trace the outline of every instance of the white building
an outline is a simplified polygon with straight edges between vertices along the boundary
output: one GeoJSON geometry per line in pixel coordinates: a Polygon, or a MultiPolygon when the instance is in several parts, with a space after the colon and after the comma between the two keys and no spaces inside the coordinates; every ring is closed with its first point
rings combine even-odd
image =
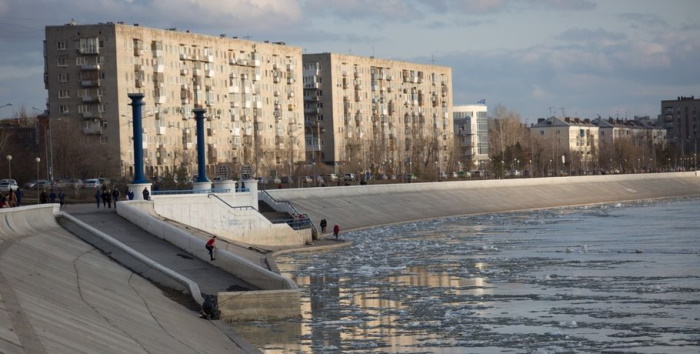
{"type": "Polygon", "coordinates": [[[453,109],[455,140],[459,153],[459,160],[464,169],[469,170],[473,168],[479,168],[479,166],[489,160],[488,131],[488,107],[484,104],[479,104],[475,105],[468,105],[454,106],[453,109]]]}

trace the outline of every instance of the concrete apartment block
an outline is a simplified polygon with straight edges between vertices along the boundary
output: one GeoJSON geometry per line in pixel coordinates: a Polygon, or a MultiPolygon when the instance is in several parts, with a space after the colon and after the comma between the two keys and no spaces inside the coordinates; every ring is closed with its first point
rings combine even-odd
{"type": "Polygon", "coordinates": [[[448,67],[332,53],[303,54],[304,132],[306,143],[306,160],[323,162],[333,167],[335,173],[362,173],[366,171],[388,173],[411,173],[422,166],[443,166],[457,161],[453,147],[452,98],[452,71],[448,67]]]}
{"type": "Polygon", "coordinates": [[[77,134],[75,140],[94,153],[107,155],[103,174],[111,176],[133,176],[133,131],[128,93],[144,93],[143,126],[144,168],[148,177],[171,172],[183,163],[191,174],[196,171],[196,132],[193,108],[206,108],[206,160],[208,176],[214,176],[226,170],[236,174],[241,165],[247,165],[261,173],[275,169],[290,160],[304,159],[303,130],[294,128],[302,124],[303,115],[298,108],[303,105],[301,82],[302,49],[280,43],[256,42],[234,38],[196,34],[174,29],[158,29],[112,22],[86,25],[70,24],[46,27],[45,52],[45,85],[48,92],[48,108],[53,130],[64,129],[77,134]]]}

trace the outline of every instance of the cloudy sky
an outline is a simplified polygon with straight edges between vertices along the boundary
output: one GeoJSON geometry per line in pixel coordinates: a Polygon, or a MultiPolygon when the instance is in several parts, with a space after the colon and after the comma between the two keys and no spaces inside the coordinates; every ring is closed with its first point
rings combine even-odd
{"type": "Polygon", "coordinates": [[[197,33],[246,37],[255,40],[281,41],[304,48],[305,53],[335,52],[449,66],[453,69],[453,92],[455,105],[475,103],[484,98],[489,106],[502,105],[518,113],[529,123],[549,114],[585,117],[607,116],[631,118],[636,115],[658,115],[661,100],[700,94],[700,0],[324,0],[0,0],[0,104],[13,103],[12,107],[0,108],[0,117],[11,115],[20,106],[33,113],[32,107],[44,109],[46,97],[43,82],[42,44],[45,25],[61,25],[74,20],[81,24],[124,21],[150,27],[188,29],[197,33]]]}

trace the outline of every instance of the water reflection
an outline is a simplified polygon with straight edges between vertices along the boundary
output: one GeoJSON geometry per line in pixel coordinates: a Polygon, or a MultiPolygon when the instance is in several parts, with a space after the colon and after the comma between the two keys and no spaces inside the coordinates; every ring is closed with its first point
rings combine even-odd
{"type": "Polygon", "coordinates": [[[696,337],[698,332],[700,280],[696,229],[687,226],[697,222],[692,211],[700,210],[700,200],[694,200],[668,214],[663,205],[642,210],[621,207],[620,216],[614,217],[616,210],[588,208],[578,212],[568,210],[435,221],[382,228],[351,234],[355,245],[344,250],[315,254],[290,254],[277,259],[279,269],[299,285],[302,292],[302,318],[281,323],[251,323],[233,325],[236,330],[266,352],[447,352],[503,352],[600,352],[605,350],[648,352],[687,352],[700,350],[696,337]],[[674,226],[674,234],[665,232],[674,226]]]}

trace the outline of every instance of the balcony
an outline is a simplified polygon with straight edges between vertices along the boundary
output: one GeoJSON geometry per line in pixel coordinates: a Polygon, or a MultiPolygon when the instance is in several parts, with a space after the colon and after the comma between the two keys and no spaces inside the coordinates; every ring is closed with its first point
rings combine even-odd
{"type": "Polygon", "coordinates": [[[98,64],[85,64],[81,65],[81,70],[86,71],[96,70],[100,70],[100,65],[98,64]]]}
{"type": "Polygon", "coordinates": [[[214,76],[215,75],[215,71],[210,69],[209,70],[205,70],[205,76],[210,78],[214,76]]]}
{"type": "Polygon", "coordinates": [[[102,84],[101,83],[99,79],[95,79],[93,80],[82,80],[81,82],[81,86],[84,87],[98,87],[102,84]]]}
{"type": "Polygon", "coordinates": [[[315,82],[311,83],[308,83],[304,85],[304,88],[307,89],[319,89],[319,83],[315,82]]]}
{"type": "Polygon", "coordinates": [[[81,114],[83,119],[99,119],[102,117],[102,113],[98,112],[87,111],[89,112],[84,112],[81,114]]]}
{"type": "Polygon", "coordinates": [[[231,85],[233,86],[229,86],[228,90],[230,94],[236,94],[240,93],[240,87],[236,85],[231,85]]]}
{"type": "Polygon", "coordinates": [[[159,135],[165,135],[166,133],[166,126],[157,126],[156,129],[156,134],[159,135]]]}
{"type": "Polygon", "coordinates": [[[83,129],[83,133],[87,135],[102,135],[103,133],[103,129],[101,124],[89,124],[91,125],[84,126],[83,129]]]}
{"type": "Polygon", "coordinates": [[[102,96],[99,95],[95,96],[87,95],[89,96],[83,96],[82,98],[82,102],[85,103],[100,103],[102,100],[102,96]]]}

